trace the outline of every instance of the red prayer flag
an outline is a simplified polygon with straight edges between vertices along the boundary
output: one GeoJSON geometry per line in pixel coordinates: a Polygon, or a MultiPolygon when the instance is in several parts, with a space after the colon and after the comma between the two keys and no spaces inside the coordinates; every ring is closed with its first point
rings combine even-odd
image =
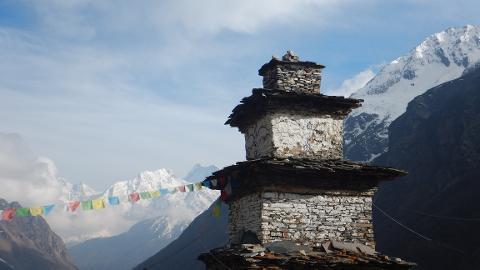
{"type": "Polygon", "coordinates": [[[182,192],[186,192],[186,190],[185,186],[181,186],[177,188],[180,190],[178,191],[182,192]]]}
{"type": "Polygon", "coordinates": [[[79,207],[80,203],[80,201],[70,201],[72,202],[68,202],[68,209],[73,212],[79,207]]]}
{"type": "Polygon", "coordinates": [[[14,208],[7,208],[6,210],[5,208],[2,214],[2,219],[5,220],[12,220],[16,213],[16,209],[14,208]]]}
{"type": "Polygon", "coordinates": [[[130,201],[135,202],[139,201],[140,199],[140,194],[135,192],[136,193],[133,193],[129,195],[130,201]]]}

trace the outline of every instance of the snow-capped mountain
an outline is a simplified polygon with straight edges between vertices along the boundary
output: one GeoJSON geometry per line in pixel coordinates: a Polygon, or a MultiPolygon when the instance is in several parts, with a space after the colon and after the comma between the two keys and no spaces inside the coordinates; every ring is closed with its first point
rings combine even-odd
{"type": "MultiPolygon", "coordinates": [[[[79,269],[130,269],[147,258],[151,256],[177,238],[190,223],[195,218],[201,213],[206,210],[219,195],[217,191],[205,188],[200,191],[168,194],[152,200],[142,200],[135,204],[125,203],[104,210],[115,211],[115,215],[125,222],[137,222],[128,231],[114,236],[90,239],[69,249],[79,269]]],[[[117,182],[107,189],[101,196],[124,196],[128,193],[176,187],[190,182],[175,177],[170,170],[163,169],[143,172],[131,180],[117,182]]],[[[200,176],[191,178],[192,183],[203,180],[207,168],[211,168],[209,174],[218,168],[214,166],[205,167],[195,166],[189,174],[200,176]]]]}
{"type": "Polygon", "coordinates": [[[206,177],[210,176],[212,172],[213,172],[219,169],[215,166],[213,165],[207,166],[203,166],[199,164],[195,164],[192,169],[188,172],[186,176],[182,177],[187,181],[192,182],[201,181],[205,179],[206,177]]]}
{"type": "Polygon", "coordinates": [[[345,157],[354,160],[369,161],[386,151],[388,140],[388,127],[392,121],[406,111],[407,104],[415,97],[440,84],[460,77],[465,71],[480,63],[480,26],[468,25],[460,28],[450,28],[446,30],[432,35],[408,53],[387,64],[377,75],[362,88],[356,92],[350,97],[364,99],[363,106],[353,111],[345,122],[345,157]]]}

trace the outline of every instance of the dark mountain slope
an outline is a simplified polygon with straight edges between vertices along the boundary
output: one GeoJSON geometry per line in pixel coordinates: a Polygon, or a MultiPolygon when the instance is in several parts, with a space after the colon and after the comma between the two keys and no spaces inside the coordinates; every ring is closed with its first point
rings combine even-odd
{"type": "Polygon", "coordinates": [[[407,111],[390,125],[389,134],[389,151],[377,159],[375,163],[397,167],[409,171],[409,175],[397,181],[382,184],[375,198],[377,205],[399,221],[425,237],[417,235],[402,228],[377,210],[374,214],[374,224],[378,250],[419,263],[419,269],[480,269],[480,205],[479,201],[480,181],[480,70],[476,69],[460,78],[431,89],[424,94],[415,98],[408,106],[407,111]]]}
{"type": "MultiPolygon", "coordinates": [[[[77,269],[73,264],[71,259],[61,238],[52,231],[46,221],[41,217],[18,217],[10,221],[0,220],[0,269],[63,269],[67,270],[72,269],[77,269]]],[[[20,207],[19,203],[8,203],[4,200],[0,198],[0,209],[12,207],[20,207]]]]}
{"type": "Polygon", "coordinates": [[[197,217],[183,232],[180,236],[166,247],[150,258],[136,267],[135,270],[152,269],[205,269],[205,265],[201,262],[197,260],[198,255],[211,249],[225,245],[228,240],[228,206],[222,203],[221,217],[212,217],[212,206],[207,210],[197,217]]]}

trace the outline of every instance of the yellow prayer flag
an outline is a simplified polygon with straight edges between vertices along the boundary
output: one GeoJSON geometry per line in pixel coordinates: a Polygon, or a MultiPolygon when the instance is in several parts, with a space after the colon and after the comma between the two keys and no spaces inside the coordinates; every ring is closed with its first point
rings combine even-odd
{"type": "Polygon", "coordinates": [[[156,190],[158,191],[150,191],[151,197],[153,198],[161,196],[160,195],[160,191],[156,190]]]}
{"type": "Polygon", "coordinates": [[[96,199],[92,200],[92,204],[94,210],[95,209],[105,208],[105,203],[103,198],[98,198],[100,199],[96,199]]]}
{"type": "Polygon", "coordinates": [[[39,216],[43,214],[43,207],[32,207],[34,208],[30,208],[30,212],[32,216],[39,216]]]}

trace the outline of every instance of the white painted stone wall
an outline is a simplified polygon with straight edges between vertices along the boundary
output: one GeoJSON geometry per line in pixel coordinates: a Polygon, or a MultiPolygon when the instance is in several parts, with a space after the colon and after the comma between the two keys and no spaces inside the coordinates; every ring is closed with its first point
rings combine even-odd
{"type": "Polygon", "coordinates": [[[289,193],[263,192],[246,196],[232,203],[230,210],[230,238],[233,243],[237,243],[241,236],[242,230],[250,230],[256,233],[261,241],[265,243],[282,240],[290,240],[309,245],[317,245],[329,239],[348,242],[357,242],[375,247],[372,220],[372,199],[371,195],[355,196],[338,194],[312,195],[304,195],[289,193]],[[260,211],[260,219],[258,216],[260,211]]]}
{"type": "Polygon", "coordinates": [[[292,111],[290,112],[279,112],[268,114],[246,129],[245,135],[247,159],[254,159],[264,157],[276,157],[283,158],[287,157],[312,158],[322,158],[326,159],[335,158],[342,158],[343,150],[343,120],[340,116],[321,115],[323,116],[314,115],[304,112],[292,111]]]}

